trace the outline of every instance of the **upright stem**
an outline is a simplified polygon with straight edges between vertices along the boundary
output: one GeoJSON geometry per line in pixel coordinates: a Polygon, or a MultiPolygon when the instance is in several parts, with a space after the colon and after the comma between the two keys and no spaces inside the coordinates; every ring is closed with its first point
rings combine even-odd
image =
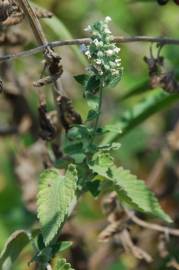
{"type": "Polygon", "coordinates": [[[99,95],[99,103],[98,108],[97,115],[95,123],[94,130],[91,142],[92,144],[95,138],[96,132],[96,131],[98,127],[100,115],[101,114],[102,100],[102,94],[103,88],[100,84],[100,88],[99,92],[100,90],[99,95]]]}

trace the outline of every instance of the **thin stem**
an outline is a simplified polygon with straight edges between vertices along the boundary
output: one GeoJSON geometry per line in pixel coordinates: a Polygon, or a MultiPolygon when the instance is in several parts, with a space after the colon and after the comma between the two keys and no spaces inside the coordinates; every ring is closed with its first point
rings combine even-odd
{"type": "MultiPolygon", "coordinates": [[[[90,44],[91,40],[90,38],[80,38],[82,39],[77,39],[61,41],[57,41],[49,42],[47,43],[30,50],[19,52],[19,53],[0,56],[0,61],[8,61],[21,57],[25,57],[33,55],[38,53],[49,47],[53,48],[63,46],[79,45],[83,44],[87,45],[90,44]]],[[[162,45],[179,45],[179,39],[176,39],[167,37],[139,36],[124,37],[122,36],[116,36],[112,41],[112,42],[117,43],[126,43],[141,42],[145,42],[158,43],[162,45]]]]}
{"type": "Polygon", "coordinates": [[[101,112],[102,102],[102,96],[103,88],[104,87],[100,86],[99,95],[99,101],[97,115],[94,127],[94,130],[91,142],[92,144],[95,138],[96,132],[99,122],[101,112]]]}

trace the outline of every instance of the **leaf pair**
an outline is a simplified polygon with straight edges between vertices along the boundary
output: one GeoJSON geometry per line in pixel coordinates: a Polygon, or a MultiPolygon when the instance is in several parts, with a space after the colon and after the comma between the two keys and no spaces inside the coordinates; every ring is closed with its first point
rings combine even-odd
{"type": "Polygon", "coordinates": [[[55,270],[73,270],[75,269],[71,267],[70,263],[67,263],[66,259],[62,258],[58,260],[55,267],[55,270]]]}
{"type": "Polygon", "coordinates": [[[95,154],[92,161],[90,165],[89,165],[91,170],[109,181],[113,184],[115,190],[118,194],[120,200],[125,203],[129,206],[137,210],[150,214],[154,216],[162,219],[168,222],[172,222],[171,218],[162,210],[155,196],[145,185],[143,181],[137,179],[137,177],[128,171],[121,167],[117,168],[113,162],[113,159],[108,152],[102,152],[102,151],[95,154]]]}

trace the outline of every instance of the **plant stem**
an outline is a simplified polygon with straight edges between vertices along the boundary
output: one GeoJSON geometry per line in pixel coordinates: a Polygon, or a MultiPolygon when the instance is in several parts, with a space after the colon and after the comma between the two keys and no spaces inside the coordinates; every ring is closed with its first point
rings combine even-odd
{"type": "Polygon", "coordinates": [[[100,86],[99,95],[99,103],[98,108],[97,115],[95,123],[94,130],[92,138],[91,143],[92,144],[95,138],[96,132],[98,125],[101,111],[102,103],[102,94],[103,88],[104,87],[100,86]]]}

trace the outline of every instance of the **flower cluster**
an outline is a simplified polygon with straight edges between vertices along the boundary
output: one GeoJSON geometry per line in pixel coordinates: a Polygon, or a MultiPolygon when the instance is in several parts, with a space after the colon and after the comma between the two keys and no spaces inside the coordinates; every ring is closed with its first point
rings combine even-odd
{"type": "Polygon", "coordinates": [[[106,17],[104,21],[100,21],[93,24],[92,26],[88,25],[84,30],[91,33],[91,38],[92,42],[87,46],[83,46],[83,50],[88,59],[90,63],[88,70],[91,75],[95,75],[102,83],[103,87],[109,85],[113,81],[117,79],[120,80],[122,71],[121,62],[119,55],[120,50],[115,44],[111,42],[113,37],[109,28],[107,24],[111,21],[111,17],[106,17]]]}

